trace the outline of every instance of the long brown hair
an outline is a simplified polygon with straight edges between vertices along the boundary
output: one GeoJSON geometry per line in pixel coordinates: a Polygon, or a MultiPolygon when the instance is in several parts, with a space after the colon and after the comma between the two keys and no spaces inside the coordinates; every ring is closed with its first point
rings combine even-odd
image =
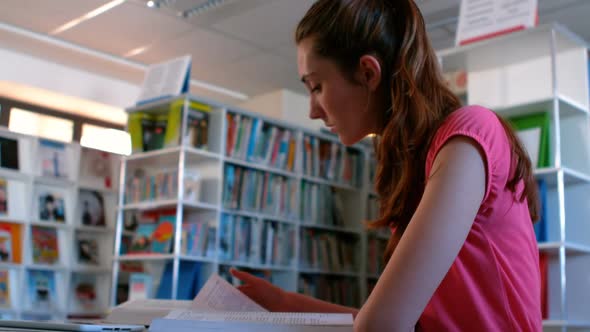
{"type": "MultiPolygon", "coordinates": [[[[396,231],[389,241],[384,259],[389,258],[416,210],[425,188],[425,160],[430,143],[436,131],[449,114],[461,107],[461,102],[446,86],[441,74],[436,55],[427,36],[423,17],[413,0],[319,0],[310,8],[296,29],[295,40],[298,45],[305,38],[313,38],[315,54],[333,60],[347,77],[354,81],[353,75],[358,66],[360,57],[366,54],[373,54],[380,60],[384,79],[382,83],[386,91],[390,91],[391,111],[383,111],[380,120],[381,130],[376,139],[377,170],[376,175],[376,190],[380,198],[380,217],[369,225],[373,228],[394,226],[396,231]]],[[[525,189],[519,200],[527,199],[532,220],[538,220],[539,202],[530,160],[523,147],[507,122],[500,118],[512,148],[512,157],[516,165],[513,178],[508,182],[508,186],[513,192],[521,179],[525,181],[525,189]]]]}

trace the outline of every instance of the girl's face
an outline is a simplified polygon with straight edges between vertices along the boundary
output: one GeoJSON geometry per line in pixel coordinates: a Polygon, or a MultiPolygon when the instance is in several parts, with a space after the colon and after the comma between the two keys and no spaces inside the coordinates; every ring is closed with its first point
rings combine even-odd
{"type": "Polygon", "coordinates": [[[301,79],[310,93],[310,119],[321,119],[332,132],[338,135],[341,142],[346,145],[352,145],[374,131],[375,125],[374,112],[369,112],[369,90],[366,86],[352,82],[344,75],[334,62],[316,55],[313,51],[313,42],[312,38],[306,38],[297,45],[298,53],[298,68],[301,79]]]}

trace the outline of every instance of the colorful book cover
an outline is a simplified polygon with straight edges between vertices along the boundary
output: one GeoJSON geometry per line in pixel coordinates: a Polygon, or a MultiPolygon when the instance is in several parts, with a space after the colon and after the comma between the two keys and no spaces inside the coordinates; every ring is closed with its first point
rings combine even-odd
{"type": "Polygon", "coordinates": [[[106,226],[105,219],[104,206],[104,202],[102,194],[96,191],[88,190],[80,190],[79,194],[78,205],[78,211],[80,211],[80,217],[82,225],[93,226],[106,226]]]}
{"type": "Polygon", "coordinates": [[[143,128],[142,123],[147,119],[149,122],[149,115],[141,112],[134,112],[129,114],[128,119],[127,125],[127,129],[130,135],[131,139],[132,151],[133,153],[140,152],[144,150],[143,141],[143,128]]]}
{"type": "Polygon", "coordinates": [[[98,265],[100,264],[99,255],[99,248],[98,239],[91,234],[78,233],[77,236],[78,263],[83,264],[98,265]]]}
{"type": "Polygon", "coordinates": [[[551,122],[548,112],[538,112],[540,113],[529,114],[521,116],[509,118],[508,121],[515,129],[518,135],[528,152],[533,162],[533,166],[538,168],[549,167],[551,163],[550,160],[550,126],[551,122]],[[536,163],[534,163],[534,159],[536,159],[536,163]]]}
{"type": "Polygon", "coordinates": [[[8,192],[7,183],[6,179],[2,178],[0,178],[0,215],[4,215],[8,214],[8,192]]]}
{"type": "Polygon", "coordinates": [[[129,281],[129,300],[147,299],[152,298],[152,291],[153,279],[151,275],[143,273],[131,273],[129,281]]]}
{"type": "Polygon", "coordinates": [[[54,264],[58,262],[59,258],[58,240],[57,229],[33,226],[32,228],[33,262],[36,264],[54,264]]]}
{"type": "Polygon", "coordinates": [[[10,290],[10,275],[9,271],[5,270],[0,270],[0,307],[11,307],[10,290]]]}
{"type": "MultiPolygon", "coordinates": [[[[187,134],[187,142],[192,146],[200,148],[206,148],[208,132],[208,114],[211,110],[210,106],[194,101],[188,101],[189,110],[193,111],[187,117],[188,121],[187,134]]],[[[169,147],[178,146],[180,142],[181,125],[185,99],[179,99],[172,103],[167,116],[166,131],[165,130],[164,146],[169,147]]]]}
{"type": "Polygon", "coordinates": [[[175,214],[163,214],[160,215],[158,224],[153,233],[152,242],[152,253],[160,253],[164,254],[172,252],[172,248],[175,230],[176,216],[175,214]]]}
{"type": "Polygon", "coordinates": [[[32,309],[37,310],[51,310],[57,307],[56,289],[55,278],[55,274],[53,271],[35,270],[29,270],[28,287],[29,297],[32,309]]]}
{"type": "Polygon", "coordinates": [[[12,251],[13,247],[12,240],[12,232],[8,229],[0,228],[0,262],[13,262],[13,256],[12,251]]]}
{"type": "MultiPolygon", "coordinates": [[[[4,241],[4,246],[0,245],[2,253],[0,255],[3,259],[6,257],[10,256],[10,259],[5,262],[21,263],[21,256],[22,252],[21,247],[21,238],[22,240],[21,231],[22,229],[20,224],[0,222],[0,233],[10,233],[10,247],[8,247],[8,242],[4,241]]],[[[7,235],[4,236],[7,238],[7,235]]]]}
{"type": "Polygon", "coordinates": [[[163,114],[154,116],[146,115],[140,118],[141,124],[141,128],[143,151],[148,151],[160,149],[164,147],[164,140],[168,119],[167,114],[163,114]]]}
{"type": "Polygon", "coordinates": [[[97,283],[95,275],[77,274],[73,274],[72,278],[73,296],[74,302],[73,307],[75,311],[79,311],[80,308],[88,311],[97,309],[97,283]]]}
{"type": "Polygon", "coordinates": [[[42,175],[62,178],[63,177],[67,177],[68,169],[67,157],[65,144],[58,142],[41,139],[39,139],[39,153],[42,175]]]}
{"type": "Polygon", "coordinates": [[[44,191],[39,194],[38,199],[39,204],[38,213],[39,219],[43,221],[50,221],[65,222],[66,215],[65,210],[65,201],[63,195],[56,192],[52,192],[44,191]]]}
{"type": "Polygon", "coordinates": [[[136,217],[138,225],[134,234],[131,244],[129,252],[131,254],[142,254],[151,253],[152,248],[153,236],[159,221],[159,217],[162,211],[145,211],[140,213],[136,214],[136,217]]]}

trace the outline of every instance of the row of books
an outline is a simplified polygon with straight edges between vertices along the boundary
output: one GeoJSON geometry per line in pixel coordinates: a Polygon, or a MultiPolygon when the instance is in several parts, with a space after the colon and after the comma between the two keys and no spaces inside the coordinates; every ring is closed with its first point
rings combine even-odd
{"type": "Polygon", "coordinates": [[[323,225],[334,226],[345,227],[344,212],[344,206],[342,193],[329,186],[302,181],[301,186],[301,216],[305,223],[323,225]]]}
{"type": "Polygon", "coordinates": [[[358,282],[355,278],[337,277],[314,276],[308,275],[303,275],[299,277],[298,284],[298,291],[303,294],[315,297],[315,298],[350,307],[359,307],[359,297],[358,282]]]}
{"type": "Polygon", "coordinates": [[[338,235],[309,229],[305,229],[301,231],[301,241],[300,266],[307,268],[333,272],[343,272],[358,271],[357,259],[358,245],[358,239],[352,236],[338,235]]]}
{"type": "MultiPolygon", "coordinates": [[[[57,281],[56,272],[44,270],[33,270],[26,270],[25,282],[26,284],[26,296],[28,296],[28,302],[24,306],[30,309],[37,311],[44,311],[59,310],[59,302],[57,288],[57,281]]],[[[88,274],[73,273],[70,284],[72,290],[73,300],[70,307],[77,311],[87,310],[85,311],[97,310],[101,305],[98,300],[98,289],[97,276],[88,274]]],[[[13,304],[11,293],[18,294],[19,290],[13,290],[17,280],[11,280],[10,270],[0,270],[0,308],[11,308],[13,304]]]]}
{"type": "MultiPolygon", "coordinates": [[[[181,140],[183,109],[184,105],[181,100],[172,103],[167,111],[159,113],[141,112],[134,112],[129,114],[128,121],[128,131],[131,137],[132,147],[133,153],[142,152],[178,146],[181,140]]],[[[191,146],[198,148],[207,149],[209,126],[209,115],[211,108],[206,105],[192,101],[189,101],[189,113],[187,116],[186,142],[191,146]]]]}
{"type": "MultiPolygon", "coordinates": [[[[38,226],[31,226],[32,258],[33,264],[58,265],[60,260],[59,231],[54,228],[38,226]]],[[[72,249],[77,260],[78,264],[100,266],[99,247],[100,240],[95,233],[76,232],[75,239],[75,247],[72,249]]],[[[20,225],[10,225],[13,227],[11,237],[9,240],[5,237],[3,240],[2,255],[3,262],[20,263],[22,259],[20,234],[14,237],[15,234],[19,234],[22,231],[16,227],[20,225]]],[[[6,226],[3,222],[0,227],[6,226]]]]}
{"type": "Polygon", "coordinates": [[[231,165],[226,165],[224,172],[223,204],[225,208],[265,213],[269,215],[290,218],[297,218],[297,200],[296,202],[297,181],[281,176],[231,165]]]}
{"type": "Polygon", "coordinates": [[[376,275],[381,273],[384,267],[383,254],[387,246],[387,240],[382,239],[374,237],[369,237],[367,243],[367,251],[366,270],[368,274],[376,275]]]}
{"type": "Polygon", "coordinates": [[[181,253],[185,255],[210,258],[214,258],[215,254],[215,242],[217,229],[214,222],[198,221],[194,221],[189,219],[182,224],[181,253]]]}
{"type": "Polygon", "coordinates": [[[231,157],[249,161],[284,170],[291,171],[295,171],[295,163],[297,143],[297,138],[295,132],[291,130],[285,129],[265,123],[262,119],[249,117],[239,114],[227,113],[227,120],[228,126],[226,136],[226,155],[231,157]]]}
{"type": "MultiPolygon", "coordinates": [[[[72,178],[74,167],[70,164],[76,159],[71,155],[73,151],[69,149],[67,144],[59,142],[39,138],[37,150],[35,154],[36,159],[34,163],[39,168],[34,173],[42,176],[58,178],[72,178]]],[[[80,164],[80,173],[79,175],[81,179],[99,179],[106,188],[111,188],[113,183],[112,178],[113,174],[111,154],[92,149],[81,148],[80,164]]],[[[6,137],[0,137],[0,168],[4,168],[14,170],[20,170],[23,161],[19,154],[19,140],[14,138],[6,137]]]]}
{"type": "Polygon", "coordinates": [[[148,174],[142,169],[136,169],[126,182],[125,195],[125,200],[126,204],[136,203],[149,201],[160,200],[175,199],[178,195],[177,191],[178,187],[178,170],[166,170],[160,171],[154,174],[148,174]]]}
{"type": "Polygon", "coordinates": [[[290,266],[294,265],[295,229],[293,226],[272,221],[262,220],[239,216],[224,214],[221,219],[220,232],[220,249],[219,258],[224,261],[241,262],[259,265],[273,265],[290,266]]]}
{"type": "Polygon", "coordinates": [[[316,137],[305,135],[303,141],[303,152],[302,156],[303,174],[309,176],[320,177],[337,182],[356,186],[361,183],[363,158],[362,154],[346,147],[344,145],[329,141],[322,140],[316,137]]]}
{"type": "MultiPolygon", "coordinates": [[[[159,278],[148,271],[141,262],[135,262],[137,267],[128,275],[128,279],[122,278],[117,281],[116,303],[119,304],[129,300],[144,299],[172,299],[173,263],[171,260],[166,262],[159,278]],[[155,279],[160,281],[156,284],[155,279]]],[[[202,263],[189,261],[181,261],[179,265],[178,283],[177,296],[177,300],[192,300],[195,296],[206,280],[203,276],[207,277],[207,273],[202,273],[202,263]]]]}
{"type": "MultiPolygon", "coordinates": [[[[65,223],[68,216],[66,212],[66,191],[62,189],[48,186],[40,186],[35,186],[36,202],[36,212],[35,220],[38,221],[65,223]]],[[[78,197],[79,224],[90,226],[106,226],[104,207],[104,197],[99,191],[82,189],[78,193],[78,197]]],[[[0,215],[9,216],[8,206],[11,199],[18,200],[26,198],[18,195],[11,197],[9,194],[9,183],[5,178],[0,178],[0,215]]]]}

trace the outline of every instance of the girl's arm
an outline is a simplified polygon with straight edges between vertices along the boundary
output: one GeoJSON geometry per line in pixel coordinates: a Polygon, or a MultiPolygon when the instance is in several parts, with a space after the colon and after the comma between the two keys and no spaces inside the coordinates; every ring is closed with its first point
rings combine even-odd
{"type": "Polygon", "coordinates": [[[284,305],[285,311],[292,312],[300,312],[323,313],[351,313],[355,318],[358,312],[358,309],[348,307],[331,303],[301,294],[292,292],[287,292],[284,301],[284,305]]]}
{"type": "Polygon", "coordinates": [[[456,137],[449,140],[436,157],[421,201],[409,224],[369,298],[356,317],[354,324],[355,331],[409,331],[413,329],[433,294],[443,279],[457,256],[465,241],[484,197],[486,182],[486,172],[483,153],[475,142],[465,137],[456,137]]]}
{"type": "Polygon", "coordinates": [[[272,284],[268,281],[245,272],[234,269],[230,269],[230,273],[236,278],[242,281],[242,285],[236,287],[244,294],[269,311],[280,312],[310,312],[333,313],[352,313],[355,317],[359,309],[351,308],[330,303],[297,293],[287,292],[272,284]]]}

